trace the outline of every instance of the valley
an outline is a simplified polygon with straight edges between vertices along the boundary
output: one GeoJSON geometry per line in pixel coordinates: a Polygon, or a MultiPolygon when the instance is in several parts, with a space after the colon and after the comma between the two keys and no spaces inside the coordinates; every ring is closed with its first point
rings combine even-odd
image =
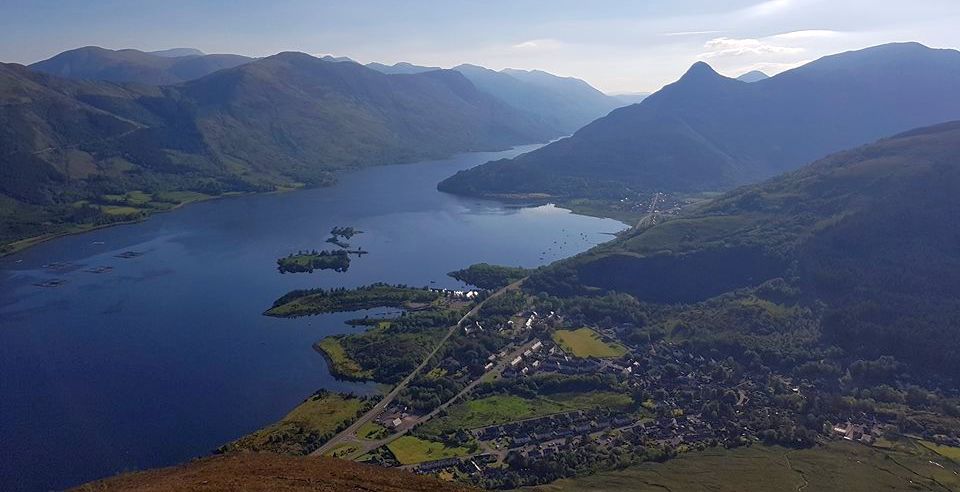
{"type": "MultiPolygon", "coordinates": [[[[915,260],[911,238],[925,237],[924,260],[952,264],[953,252],[929,227],[952,213],[950,201],[938,200],[912,212],[910,225],[894,219],[903,212],[892,199],[922,188],[930,198],[953,190],[960,125],[950,123],[916,130],[824,158],[793,173],[691,205],[674,216],[660,217],[651,210],[646,221],[585,253],[526,272],[482,264],[450,273],[488,286],[473,297],[454,291],[465,300],[459,304],[404,304],[389,296],[373,296],[370,305],[408,309],[399,316],[364,318],[365,331],[319,342],[319,348],[352,368],[352,377],[390,385],[392,389],[364,415],[342,421],[342,430],[312,452],[439,476],[489,489],[513,489],[593,474],[597,477],[572,481],[573,487],[601,486],[626,477],[655,488],[664,469],[667,490],[685,483],[684,475],[717,460],[784,460],[787,471],[764,486],[805,488],[819,479],[803,471],[814,464],[856,456],[869,466],[830,470],[829,482],[868,490],[885,485],[897,489],[916,484],[931,490],[950,490],[957,484],[960,416],[954,378],[951,330],[926,325],[927,342],[897,347],[898,328],[915,315],[901,308],[894,319],[875,299],[891,304],[909,297],[901,291],[894,300],[859,267],[864,254],[895,270],[915,260]],[[822,240],[854,227],[854,237],[888,236],[893,223],[916,232],[897,240],[860,243],[865,252],[822,240]],[[842,298],[818,297],[836,292],[818,282],[835,278],[812,268],[838,264],[862,282],[842,298]],[[870,322],[873,343],[847,343],[837,330],[856,331],[870,322]],[[886,472],[885,461],[894,459],[899,469],[886,472]],[[657,279],[650,287],[637,282],[637,278],[657,279]]],[[[927,306],[921,316],[951,316],[951,295],[945,289],[937,310],[927,306]]],[[[349,310],[356,294],[384,288],[375,285],[341,293],[349,310]]],[[[314,294],[295,291],[274,304],[282,306],[314,294]]],[[[875,264],[869,272],[885,279],[883,271],[875,264]]],[[[946,277],[937,289],[957,285],[946,277]]]]}
{"type": "MultiPolygon", "coordinates": [[[[0,431],[0,490],[224,489],[489,490],[955,490],[960,488],[960,200],[960,51],[911,42],[867,44],[878,33],[809,29],[736,38],[735,26],[800,11],[799,2],[766,2],[726,13],[724,30],[667,30],[647,40],[663,57],[639,75],[630,63],[604,72],[608,88],[641,78],[662,89],[603,92],[575,76],[609,55],[590,23],[617,29],[594,8],[578,29],[585,37],[516,39],[506,31],[523,15],[491,24],[480,48],[449,53],[434,48],[409,62],[371,56],[389,34],[400,51],[414,32],[359,26],[380,14],[344,23],[369,34],[354,58],[319,52],[281,51],[251,35],[251,56],[206,53],[196,48],[116,49],[88,46],[0,66],[0,431]],[[509,68],[514,60],[552,60],[559,71],[509,68]],[[469,52],[490,65],[464,63],[469,52]]],[[[449,38],[450,46],[470,41],[467,15],[449,38]]],[[[311,24],[310,31],[330,42],[340,30],[311,24]]],[[[329,5],[330,20],[346,12],[329,5]]]]}

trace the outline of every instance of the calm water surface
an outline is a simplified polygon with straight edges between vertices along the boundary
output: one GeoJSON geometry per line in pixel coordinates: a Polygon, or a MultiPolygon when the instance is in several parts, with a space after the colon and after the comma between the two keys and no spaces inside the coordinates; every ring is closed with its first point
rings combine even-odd
{"type": "Polygon", "coordinates": [[[60,488],[123,471],[171,464],[210,452],[222,443],[276,420],[317,388],[369,392],[372,386],[335,381],[311,344],[326,335],[354,330],[342,322],[356,315],[344,313],[291,320],[261,316],[274,299],[294,288],[356,286],[377,281],[415,285],[460,286],[445,273],[480,261],[531,267],[572,255],[606,240],[625,226],[617,221],[578,216],[554,207],[511,208],[495,202],[461,198],[436,192],[436,183],[461,169],[533,149],[526,146],[505,152],[464,154],[447,160],[373,168],[346,175],[336,187],[283,194],[249,196],[201,203],[139,223],[62,238],[0,261],[0,490],[34,490],[60,488]],[[278,274],[274,260],[297,249],[324,249],[330,228],[349,225],[365,231],[350,242],[372,253],[354,261],[347,273],[278,274]],[[67,281],[57,288],[34,285],[53,278],[67,281]],[[131,249],[145,254],[126,260],[115,255],[131,249]],[[95,274],[86,270],[104,265],[113,271],[95,274]],[[53,261],[69,265],[58,269],[44,268],[53,261]]]}

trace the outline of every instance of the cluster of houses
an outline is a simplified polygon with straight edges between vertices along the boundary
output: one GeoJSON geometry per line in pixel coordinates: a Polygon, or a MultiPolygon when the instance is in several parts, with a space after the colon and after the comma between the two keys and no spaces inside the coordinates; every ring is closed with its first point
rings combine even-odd
{"type": "Polygon", "coordinates": [[[461,472],[470,475],[481,473],[488,465],[497,461],[497,455],[487,453],[465,458],[448,458],[421,463],[412,468],[414,472],[420,474],[435,473],[445,469],[457,469],[461,472]]]}
{"type": "Polygon", "coordinates": [[[535,440],[544,440],[550,437],[555,429],[571,429],[585,424],[589,426],[590,422],[604,417],[604,413],[599,410],[588,411],[582,410],[577,410],[564,413],[556,414],[499,425],[496,425],[475,429],[472,432],[477,439],[484,441],[494,441],[500,439],[508,439],[513,447],[521,446],[535,440]]]}
{"type": "Polygon", "coordinates": [[[848,421],[841,424],[832,425],[832,431],[835,436],[850,441],[857,441],[871,446],[879,436],[882,435],[882,428],[876,421],[856,423],[848,421]]]}
{"type": "Polygon", "coordinates": [[[388,407],[376,417],[375,422],[389,429],[396,429],[404,425],[404,423],[411,423],[415,421],[418,416],[410,413],[405,405],[393,404],[388,407]]]}
{"type": "MultiPolygon", "coordinates": [[[[625,415],[616,415],[602,409],[574,411],[505,424],[475,429],[471,432],[478,440],[492,442],[503,441],[509,453],[519,453],[531,460],[548,459],[577,445],[575,440],[592,439],[599,445],[617,445],[627,443],[645,445],[652,441],[675,446],[682,444],[695,444],[717,439],[718,433],[707,423],[695,417],[679,417],[640,421],[633,417],[625,415]],[[615,437],[596,435],[615,429],[619,431],[615,437]]],[[[487,453],[465,458],[450,458],[418,464],[414,469],[417,473],[436,473],[442,470],[457,470],[468,475],[494,473],[502,470],[488,466],[498,461],[497,454],[487,453]]]]}
{"type": "MultiPolygon", "coordinates": [[[[532,345],[522,353],[516,356],[510,360],[502,375],[505,377],[514,377],[520,375],[526,375],[538,369],[544,356],[552,354],[556,351],[556,347],[545,348],[545,343],[538,339],[534,339],[532,345]]],[[[485,370],[489,370],[493,368],[494,361],[499,357],[504,357],[506,353],[502,352],[491,356],[485,370]]]]}
{"type": "Polygon", "coordinates": [[[477,298],[480,294],[480,292],[476,290],[459,290],[437,289],[431,289],[436,292],[440,292],[442,294],[446,297],[456,299],[473,300],[477,298]]]}

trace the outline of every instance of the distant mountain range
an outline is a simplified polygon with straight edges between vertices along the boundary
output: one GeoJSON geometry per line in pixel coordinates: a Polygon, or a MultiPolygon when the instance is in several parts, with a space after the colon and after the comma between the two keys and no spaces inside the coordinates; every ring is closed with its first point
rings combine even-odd
{"type": "Polygon", "coordinates": [[[145,52],[133,49],[113,50],[90,46],[61,53],[51,58],[29,65],[32,70],[71,79],[84,79],[152,85],[170,85],[199,78],[216,71],[248,63],[254,59],[245,56],[226,54],[206,55],[198,50],[183,48],[154,52],[145,52]]]}
{"type": "Polygon", "coordinates": [[[207,55],[203,51],[193,48],[172,48],[164,50],[152,51],[146,53],[158,56],[167,57],[175,57],[198,56],[203,56],[207,55]]]}
{"type": "Polygon", "coordinates": [[[630,93],[616,94],[612,95],[623,103],[627,105],[632,104],[638,104],[651,95],[651,93],[643,92],[638,92],[634,93],[630,93]]]}
{"type": "MultiPolygon", "coordinates": [[[[479,89],[538,119],[543,124],[553,128],[555,137],[567,135],[596,119],[625,104],[622,100],[605,95],[582,80],[555,76],[546,72],[508,69],[499,72],[472,65],[461,65],[452,69],[464,74],[479,89]]],[[[193,48],[176,48],[162,51],[146,52],[131,49],[113,50],[91,46],[67,51],[48,59],[30,65],[30,69],[66,78],[152,85],[170,85],[193,80],[223,69],[249,63],[253,58],[236,55],[209,55],[193,48]]],[[[366,67],[388,74],[417,74],[441,69],[402,62],[392,65],[369,63],[366,67]]],[[[320,58],[326,61],[358,63],[349,57],[327,55],[320,58]]]]}
{"type": "MultiPolygon", "coordinates": [[[[479,89],[504,101],[514,107],[540,118],[541,122],[556,129],[559,135],[569,134],[596,119],[625,104],[622,100],[604,94],[580,79],[558,76],[537,70],[526,70],[506,69],[497,71],[475,65],[463,64],[452,69],[463,74],[479,89]]],[[[396,74],[420,73],[440,69],[436,67],[419,66],[404,62],[391,65],[372,63],[366,66],[385,73],[396,74]]]]}
{"type": "Polygon", "coordinates": [[[769,76],[763,72],[754,70],[743,74],[736,78],[737,80],[749,83],[761,81],[769,78],[769,76]]]}
{"type": "MultiPolygon", "coordinates": [[[[0,209],[0,242],[60,230],[74,225],[115,219],[104,215],[105,198],[138,189],[147,192],[194,191],[210,194],[329,183],[334,171],[369,165],[413,161],[467,151],[502,149],[516,144],[547,141],[557,130],[478,89],[458,71],[445,70],[409,75],[387,75],[354,63],[329,62],[301,53],[280,53],[176,85],[159,86],[61,78],[16,64],[0,64],[0,209]]],[[[206,57],[164,58],[126,50],[107,54],[137,59],[194,60],[206,57]]],[[[69,73],[81,77],[79,65],[69,73]]],[[[102,50],[81,50],[98,55],[102,50]]]]}
{"type": "Polygon", "coordinates": [[[393,65],[387,65],[375,62],[371,62],[365,66],[384,73],[391,74],[409,74],[426,72],[428,71],[441,70],[442,68],[438,67],[422,66],[404,62],[400,62],[393,65]]]}
{"type": "Polygon", "coordinates": [[[827,57],[759,82],[746,83],[719,75],[705,63],[697,63],[680,79],[638,104],[618,109],[566,138],[514,159],[492,162],[458,174],[439,184],[441,190],[464,194],[486,196],[522,195],[619,198],[636,192],[720,190],[760,180],[791,169],[822,156],[907,129],[960,118],[960,100],[955,93],[960,84],[960,51],[931,49],[916,43],[886,45],[827,57]]]}
{"type": "Polygon", "coordinates": [[[760,352],[769,363],[798,364],[791,351],[834,346],[844,349],[850,358],[872,360],[887,354],[922,371],[917,373],[954,378],[960,373],[960,339],[955,321],[960,314],[960,252],[955,218],[960,217],[960,121],[912,131],[830,156],[798,170],[760,184],[743,187],[655,225],[639,228],[577,257],[554,264],[528,281],[528,289],[561,295],[596,294],[609,290],[630,293],[641,301],[675,305],[682,313],[657,336],[707,341],[708,346],[727,347],[735,345],[760,352]]]}

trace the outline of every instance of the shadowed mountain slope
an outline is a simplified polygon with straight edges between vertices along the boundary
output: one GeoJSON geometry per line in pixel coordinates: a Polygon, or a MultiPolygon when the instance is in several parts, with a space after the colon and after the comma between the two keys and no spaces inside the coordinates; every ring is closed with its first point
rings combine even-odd
{"type": "MultiPolygon", "coordinates": [[[[596,293],[610,290],[630,293],[642,301],[667,304],[698,303],[713,298],[722,305],[724,297],[771,281],[785,282],[817,313],[823,343],[835,345],[867,360],[889,355],[934,374],[953,377],[960,372],[960,330],[956,321],[960,318],[960,236],[955,222],[960,215],[960,121],[909,132],[824,158],[804,168],[760,184],[744,187],[686,211],[683,215],[637,230],[579,256],[552,266],[528,280],[529,289],[566,295],[596,293]]],[[[744,318],[740,326],[750,327],[755,322],[744,318]]]]}
{"type": "Polygon", "coordinates": [[[915,43],[887,45],[827,57],[760,82],[746,83],[721,76],[704,63],[696,63],[682,78],[638,104],[618,109],[565,139],[513,159],[488,163],[461,173],[441,183],[440,190],[472,195],[490,195],[545,193],[556,196],[617,198],[633,192],[666,191],[714,191],[760,180],[797,167],[818,157],[907,129],[960,118],[960,98],[955,97],[955,88],[960,86],[960,51],[934,50],[915,43]]]}

